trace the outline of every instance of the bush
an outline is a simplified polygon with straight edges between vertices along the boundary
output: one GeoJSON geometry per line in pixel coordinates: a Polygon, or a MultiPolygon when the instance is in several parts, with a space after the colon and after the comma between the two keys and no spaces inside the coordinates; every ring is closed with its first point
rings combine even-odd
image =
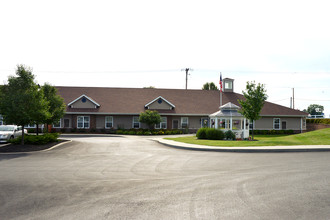
{"type": "Polygon", "coordinates": [[[330,119],[326,119],[322,118],[324,119],[307,119],[306,122],[309,123],[325,124],[330,124],[330,119]]]}
{"type": "Polygon", "coordinates": [[[139,131],[135,134],[139,135],[143,135],[145,133],[143,131],[139,131]]]}
{"type": "MultiPolygon", "coordinates": [[[[52,142],[57,142],[59,134],[57,133],[45,133],[47,134],[39,135],[25,135],[24,138],[24,143],[26,144],[37,145],[41,145],[46,144],[52,142]]],[[[12,140],[9,140],[10,143],[16,144],[20,144],[22,139],[21,135],[20,137],[17,138],[12,140]]]]}
{"type": "Polygon", "coordinates": [[[224,138],[224,133],[220,130],[213,128],[208,128],[206,131],[206,133],[207,139],[212,140],[223,140],[224,138]]]}
{"type": "Polygon", "coordinates": [[[136,133],[136,132],[131,130],[131,131],[128,132],[129,135],[135,135],[136,133]]]}
{"type": "Polygon", "coordinates": [[[207,134],[206,133],[207,129],[210,129],[208,128],[201,128],[197,131],[196,136],[198,139],[207,139],[207,134]]]}
{"type": "Polygon", "coordinates": [[[123,130],[120,130],[120,129],[116,131],[116,134],[123,134],[123,130]]]}
{"type": "Polygon", "coordinates": [[[236,138],[236,136],[233,131],[229,130],[225,132],[224,135],[227,140],[235,140],[236,138]]]}
{"type": "Polygon", "coordinates": [[[142,134],[144,135],[149,135],[153,134],[149,131],[147,131],[142,134]]]}

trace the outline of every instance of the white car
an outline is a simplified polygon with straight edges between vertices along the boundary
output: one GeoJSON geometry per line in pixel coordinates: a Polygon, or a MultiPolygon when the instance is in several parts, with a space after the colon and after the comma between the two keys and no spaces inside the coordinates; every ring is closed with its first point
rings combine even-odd
{"type": "MultiPolygon", "coordinates": [[[[21,126],[11,125],[0,125],[0,143],[8,142],[9,139],[12,139],[17,138],[17,137],[22,135],[22,128],[21,126]]],[[[24,131],[25,135],[27,132],[27,131],[25,128],[24,131]]]]}

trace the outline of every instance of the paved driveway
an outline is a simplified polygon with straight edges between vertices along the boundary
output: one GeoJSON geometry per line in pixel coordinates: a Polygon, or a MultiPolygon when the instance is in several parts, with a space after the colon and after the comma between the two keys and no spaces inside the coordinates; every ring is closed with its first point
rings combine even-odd
{"type": "Polygon", "coordinates": [[[0,155],[0,219],[6,219],[298,219],[327,219],[330,215],[330,152],[298,153],[230,153],[187,151],[165,147],[144,137],[72,137],[73,142],[61,146],[51,151],[31,154],[0,155]]]}

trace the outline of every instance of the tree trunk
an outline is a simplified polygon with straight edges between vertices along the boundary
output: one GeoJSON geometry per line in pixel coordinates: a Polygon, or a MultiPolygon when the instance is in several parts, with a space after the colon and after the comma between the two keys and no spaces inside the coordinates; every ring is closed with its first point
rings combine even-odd
{"type": "Polygon", "coordinates": [[[21,144],[24,145],[24,133],[25,135],[24,130],[24,126],[22,126],[22,137],[21,144]]]}
{"type": "Polygon", "coordinates": [[[39,125],[40,124],[36,123],[36,133],[37,137],[39,133],[39,125]]]}
{"type": "Polygon", "coordinates": [[[252,126],[252,142],[254,139],[254,128],[252,126]]]}

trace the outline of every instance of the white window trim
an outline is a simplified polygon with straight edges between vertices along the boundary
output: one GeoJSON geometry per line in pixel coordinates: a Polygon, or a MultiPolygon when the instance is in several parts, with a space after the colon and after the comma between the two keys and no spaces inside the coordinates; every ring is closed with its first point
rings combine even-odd
{"type": "Polygon", "coordinates": [[[252,124],[250,120],[249,119],[249,127],[248,127],[250,131],[250,125],[251,123],[254,131],[255,129],[255,120],[252,121],[252,124]]]}
{"type": "Polygon", "coordinates": [[[108,129],[113,128],[113,116],[105,116],[105,128],[108,129]],[[111,122],[112,126],[111,127],[107,127],[107,119],[106,121],[107,117],[111,117],[111,122]]]}
{"type": "Polygon", "coordinates": [[[279,118],[273,118],[273,130],[281,130],[281,119],[279,118]],[[279,128],[275,128],[275,120],[279,119],[277,120],[279,120],[279,128]]]}
{"type": "Polygon", "coordinates": [[[56,127],[53,123],[53,128],[62,128],[62,119],[60,119],[59,122],[60,126],[58,127],[56,127]]]}
{"type": "Polygon", "coordinates": [[[77,129],[89,129],[90,127],[90,116],[77,116],[77,129]],[[85,117],[88,117],[89,118],[89,122],[88,127],[83,127],[78,127],[78,117],[83,117],[83,126],[84,126],[85,122],[85,117]]]}
{"type": "MultiPolygon", "coordinates": [[[[134,128],[134,118],[139,118],[139,116],[133,116],[132,121],[132,128],[134,128]]],[[[142,123],[138,122],[139,123],[139,127],[137,128],[141,128],[141,124],[142,123]]]]}
{"type": "Polygon", "coordinates": [[[189,128],[189,117],[181,117],[181,124],[181,128],[185,128],[182,126],[183,122],[183,119],[186,118],[187,118],[187,127],[186,128],[189,128]]]}
{"type": "Polygon", "coordinates": [[[162,117],[161,116],[162,120],[160,123],[156,125],[155,124],[155,129],[167,129],[167,117],[162,117]],[[165,128],[162,128],[162,124],[165,124],[166,125],[165,128]],[[163,121],[164,118],[166,120],[163,121]],[[157,125],[159,126],[158,128],[157,125]]]}

